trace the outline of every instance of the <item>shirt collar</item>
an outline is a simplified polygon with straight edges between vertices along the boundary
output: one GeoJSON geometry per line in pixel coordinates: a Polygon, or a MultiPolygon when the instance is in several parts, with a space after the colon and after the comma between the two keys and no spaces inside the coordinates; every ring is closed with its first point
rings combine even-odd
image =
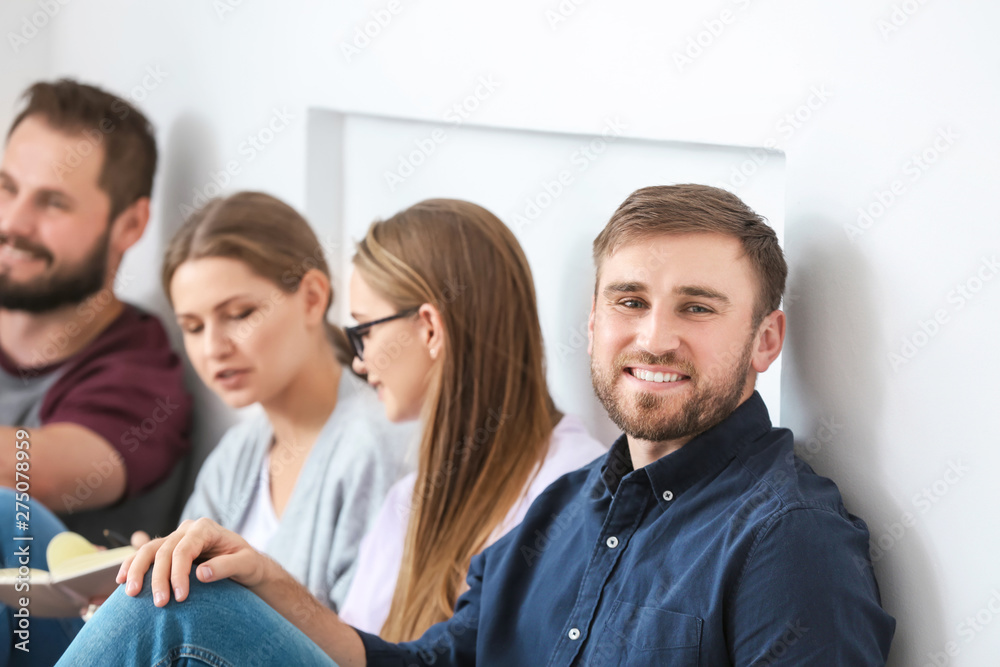
{"type": "MultiPolygon", "coordinates": [[[[699,481],[716,474],[729,464],[743,446],[772,429],[766,406],[756,390],[750,397],[736,408],[726,419],[707,431],[697,436],[679,449],[647,465],[644,469],[658,502],[662,507],[669,506],[682,493],[699,481]]],[[[627,436],[623,434],[612,446],[601,468],[601,477],[609,492],[613,495],[624,477],[633,471],[627,436]]]]}

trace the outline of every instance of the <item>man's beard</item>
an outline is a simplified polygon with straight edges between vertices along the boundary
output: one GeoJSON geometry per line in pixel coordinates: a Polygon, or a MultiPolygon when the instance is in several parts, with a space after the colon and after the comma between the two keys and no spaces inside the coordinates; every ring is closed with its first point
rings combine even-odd
{"type": "MultiPolygon", "coordinates": [[[[104,287],[110,243],[110,227],[98,238],[90,253],[74,266],[57,268],[54,272],[20,283],[13,282],[8,273],[0,272],[0,309],[40,313],[51,311],[66,305],[78,304],[104,287]]],[[[48,249],[21,238],[0,235],[0,245],[10,244],[15,248],[25,250],[45,260],[50,267],[55,259],[48,249]]]]}
{"type": "Polygon", "coordinates": [[[613,422],[631,438],[655,442],[689,438],[704,432],[726,419],[740,404],[751,363],[753,340],[751,336],[735,364],[717,381],[707,385],[689,364],[672,353],[657,357],[647,354],[618,355],[610,372],[598,368],[592,359],[591,372],[594,389],[613,422]],[[694,386],[694,391],[672,415],[661,415],[666,405],[679,399],[652,392],[638,393],[633,400],[625,394],[620,385],[624,367],[636,364],[655,366],[669,366],[682,371],[694,386]]]}

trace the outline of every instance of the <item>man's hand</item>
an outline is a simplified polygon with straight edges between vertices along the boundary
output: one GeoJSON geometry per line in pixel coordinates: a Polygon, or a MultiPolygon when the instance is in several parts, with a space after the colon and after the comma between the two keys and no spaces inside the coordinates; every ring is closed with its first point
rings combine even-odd
{"type": "Polygon", "coordinates": [[[196,521],[187,520],[168,536],[151,540],[140,546],[137,552],[123,563],[116,579],[119,584],[125,583],[126,595],[135,596],[140,592],[145,574],[152,566],[151,585],[154,603],[158,607],[164,607],[170,599],[172,590],[175,599],[181,603],[189,593],[189,576],[194,562],[201,558],[204,562],[197,566],[196,577],[204,583],[229,578],[250,589],[262,583],[270,559],[256,551],[239,535],[222,527],[210,519],[203,518],[196,521]]]}

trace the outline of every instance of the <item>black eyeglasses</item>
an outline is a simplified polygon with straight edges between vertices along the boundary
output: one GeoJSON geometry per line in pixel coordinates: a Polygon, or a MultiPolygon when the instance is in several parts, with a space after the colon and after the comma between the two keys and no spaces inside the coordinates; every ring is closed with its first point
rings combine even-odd
{"type": "Polygon", "coordinates": [[[414,307],[384,318],[349,327],[344,327],[345,332],[354,349],[355,353],[359,360],[363,360],[364,342],[362,338],[373,326],[405,317],[416,313],[420,307],[414,307]]]}

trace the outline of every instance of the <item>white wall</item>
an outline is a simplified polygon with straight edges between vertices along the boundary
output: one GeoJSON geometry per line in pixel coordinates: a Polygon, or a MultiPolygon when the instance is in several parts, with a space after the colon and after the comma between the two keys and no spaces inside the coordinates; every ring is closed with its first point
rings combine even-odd
{"type": "Polygon", "coordinates": [[[34,18],[41,28],[32,23],[33,14],[40,11],[38,6],[29,0],[8,0],[0,4],[0,33],[4,37],[0,49],[0,72],[0,127],[4,136],[14,116],[15,103],[24,89],[34,81],[50,74],[51,36],[53,19],[44,12],[34,18]]]}
{"type": "MultiPolygon", "coordinates": [[[[1000,427],[996,421],[1000,279],[975,284],[982,261],[1000,253],[994,195],[1000,155],[998,4],[972,1],[848,0],[838,3],[736,0],[711,3],[589,2],[512,0],[487,6],[456,0],[404,0],[381,33],[348,61],[340,45],[389,0],[350,5],[297,0],[281,3],[243,2],[220,17],[216,8],[234,0],[152,3],[94,0],[68,3],[51,28],[50,75],[73,74],[125,91],[141,83],[146,67],[160,67],[167,77],[140,102],[158,124],[165,153],[154,229],[125,267],[136,274],[129,297],[162,306],[155,280],[138,270],[154,262],[184,203],[230,160],[239,160],[240,172],[229,187],[264,189],[306,207],[306,109],[320,107],[438,119],[475,89],[478,77],[493,76],[501,86],[473,115],[476,123],[592,133],[611,115],[626,118],[631,136],[784,148],[787,153],[786,248],[790,262],[789,337],[785,354],[782,422],[793,428],[813,465],[839,482],[850,509],[866,518],[882,551],[876,565],[886,607],[900,619],[891,664],[993,665],[1000,650],[1000,596],[1000,524],[993,500],[995,470],[1000,469],[1000,427]],[[239,149],[248,134],[266,126],[275,108],[287,108],[295,120],[252,160],[239,149]],[[876,212],[864,233],[849,239],[844,226],[857,223],[859,206],[876,212]],[[704,45],[692,62],[679,65],[674,55],[699,38],[704,45]],[[551,26],[546,11],[574,9],[568,19],[551,26]],[[914,168],[911,156],[927,151],[928,169],[914,168]],[[968,283],[979,290],[967,300],[954,289],[968,283]],[[888,354],[905,352],[913,357],[893,365],[888,354]],[[892,203],[878,215],[878,196],[892,203]],[[903,351],[904,337],[920,346],[903,351]]],[[[33,64],[0,50],[5,94],[8,72],[35,71],[33,64]]],[[[725,185],[743,177],[727,169],[716,181],[725,185]]]]}

